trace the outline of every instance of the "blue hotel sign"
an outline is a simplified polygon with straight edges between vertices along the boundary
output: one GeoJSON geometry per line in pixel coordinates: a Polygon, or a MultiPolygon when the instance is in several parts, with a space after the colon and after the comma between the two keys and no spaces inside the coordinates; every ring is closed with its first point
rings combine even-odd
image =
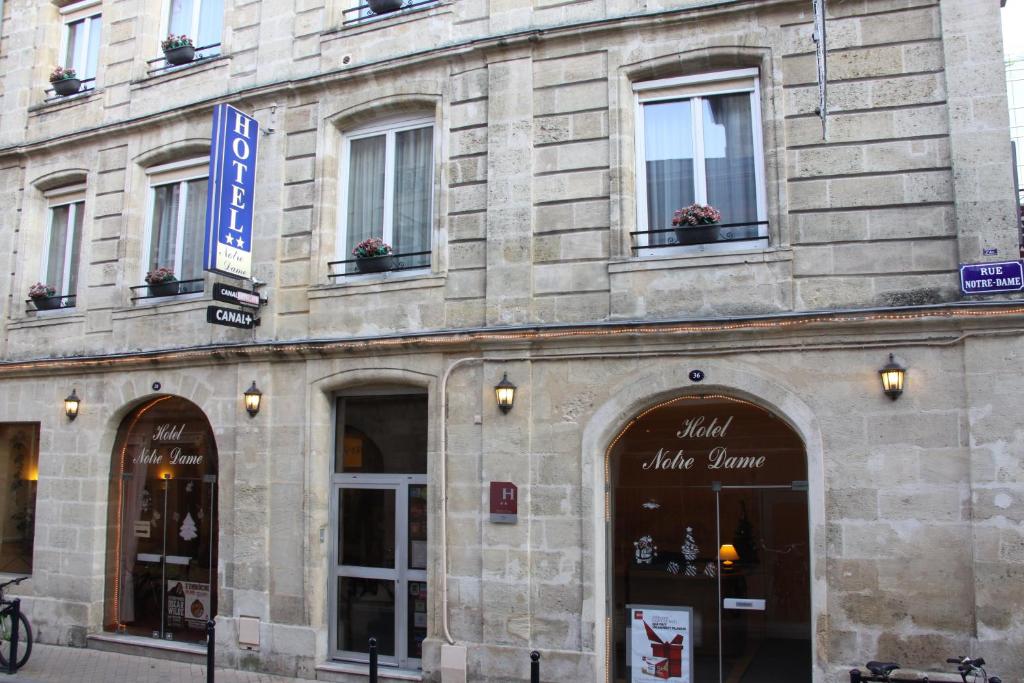
{"type": "Polygon", "coordinates": [[[961,290],[964,294],[985,294],[1024,291],[1024,267],[1019,259],[1018,261],[993,262],[974,264],[960,264],[961,290]]]}
{"type": "Polygon", "coordinates": [[[209,185],[205,232],[204,257],[204,270],[242,279],[250,279],[252,274],[252,250],[254,186],[259,128],[257,120],[224,103],[214,108],[209,170],[209,185]]]}

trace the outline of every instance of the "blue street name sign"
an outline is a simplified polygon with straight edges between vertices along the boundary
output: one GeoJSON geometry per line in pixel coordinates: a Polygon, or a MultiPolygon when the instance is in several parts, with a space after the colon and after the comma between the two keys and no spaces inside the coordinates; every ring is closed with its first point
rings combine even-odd
{"type": "Polygon", "coordinates": [[[987,294],[1009,292],[1024,291],[1024,266],[1021,261],[1007,261],[973,264],[961,264],[960,268],[961,284],[961,291],[965,294],[987,294]]]}
{"type": "Polygon", "coordinates": [[[254,187],[259,128],[257,121],[229,105],[221,104],[214,109],[209,168],[209,178],[204,250],[204,270],[242,279],[252,278],[252,250],[254,187]]]}

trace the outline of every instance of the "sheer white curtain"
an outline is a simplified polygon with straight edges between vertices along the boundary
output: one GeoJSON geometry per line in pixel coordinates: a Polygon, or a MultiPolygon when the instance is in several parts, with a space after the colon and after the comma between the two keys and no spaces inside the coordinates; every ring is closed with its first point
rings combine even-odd
{"type": "Polygon", "coordinates": [[[58,294],[72,294],[72,292],[64,292],[64,277],[69,231],[69,225],[72,205],[55,206],[51,211],[51,220],[46,272],[44,278],[44,282],[56,288],[58,294]]]}
{"type": "Polygon", "coordinates": [[[78,202],[74,204],[73,218],[70,229],[71,250],[68,259],[70,263],[66,263],[63,271],[65,275],[62,291],[57,290],[61,293],[68,295],[77,295],[77,275],[79,264],[82,229],[84,218],[84,202],[78,202]]]}
{"type": "Polygon", "coordinates": [[[704,100],[703,112],[705,161],[708,203],[721,211],[723,224],[757,221],[756,183],[751,114],[751,97],[749,93],[708,96],[704,100]]]}
{"type": "MultiPolygon", "coordinates": [[[[221,40],[223,21],[223,5],[222,0],[201,0],[198,33],[195,44],[196,48],[208,45],[219,44],[221,40]]],[[[209,51],[203,54],[211,54],[209,51]]]]}
{"type": "Polygon", "coordinates": [[[71,296],[76,294],[80,244],[84,209],[84,201],[55,207],[51,211],[51,222],[44,283],[54,286],[58,294],[71,296]]]}
{"type": "Polygon", "coordinates": [[[202,278],[202,274],[206,209],[208,189],[208,181],[205,177],[187,182],[187,196],[185,210],[183,250],[180,279],[185,280],[202,278]]]}
{"type": "Polygon", "coordinates": [[[151,237],[147,269],[151,270],[161,267],[176,269],[175,256],[177,221],[181,183],[175,183],[154,187],[154,204],[151,237]]]}
{"type": "MultiPolygon", "coordinates": [[[[194,5],[193,0],[171,0],[169,10],[168,33],[176,36],[184,34],[195,40],[196,36],[192,36],[192,18],[194,5]]],[[[200,46],[197,42],[196,47],[200,46]]]]}
{"type": "Polygon", "coordinates": [[[351,251],[359,242],[374,236],[383,238],[385,171],[385,135],[350,140],[349,161],[346,221],[346,249],[344,259],[352,258],[351,251]]]}
{"type": "MultiPolygon", "coordinates": [[[[694,202],[694,156],[692,140],[692,109],[690,100],[645,104],[644,109],[644,128],[647,208],[647,230],[670,229],[673,212],[694,202]]],[[[672,232],[648,235],[648,244],[665,244],[673,241],[672,232]]]]}
{"type": "MultiPolygon", "coordinates": [[[[413,129],[396,133],[394,196],[393,207],[393,245],[396,253],[404,254],[430,250],[432,155],[432,127],[413,129]]],[[[429,263],[429,256],[413,257],[412,263],[429,263]]]]}
{"type": "Polygon", "coordinates": [[[85,60],[85,69],[83,78],[95,78],[97,72],[101,30],[102,23],[100,15],[96,15],[90,19],[89,40],[85,60]]]}

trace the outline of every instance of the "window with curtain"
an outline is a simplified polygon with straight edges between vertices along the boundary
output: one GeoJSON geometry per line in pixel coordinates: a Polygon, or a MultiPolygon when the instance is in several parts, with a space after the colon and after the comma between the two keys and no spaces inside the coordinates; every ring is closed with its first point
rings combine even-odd
{"type": "Polygon", "coordinates": [[[428,267],[430,262],[432,215],[433,155],[433,123],[429,120],[405,121],[389,127],[378,127],[350,133],[345,136],[342,166],[341,260],[352,259],[352,249],[367,238],[375,237],[392,246],[397,268],[428,267]]]}
{"type": "MultiPolygon", "coordinates": [[[[78,192],[51,199],[46,244],[43,256],[41,281],[53,287],[58,295],[66,297],[76,297],[84,207],[83,192],[78,192]]],[[[68,299],[67,305],[73,305],[74,299],[68,299]]]]}
{"type": "MultiPolygon", "coordinates": [[[[151,207],[150,225],[145,244],[144,274],[159,268],[170,268],[179,281],[198,280],[203,279],[203,255],[208,183],[206,161],[182,168],[166,169],[150,169],[151,207]]],[[[183,282],[180,291],[184,293],[202,291],[202,282],[191,283],[183,282]]]]}
{"type": "Polygon", "coordinates": [[[166,34],[176,35],[185,35],[191,38],[197,51],[197,57],[211,56],[219,53],[223,24],[223,0],[169,0],[168,9],[166,34]]]}
{"type": "Polygon", "coordinates": [[[767,230],[757,72],[751,69],[634,84],[637,100],[637,248],[650,247],[644,254],[654,254],[663,247],[692,246],[701,251],[767,245],[767,230]],[[713,207],[721,216],[714,225],[672,225],[676,212],[694,204],[713,207]]]}
{"type": "Polygon", "coordinates": [[[101,29],[102,24],[99,2],[79,2],[61,9],[64,22],[64,31],[62,57],[62,65],[66,68],[74,69],[78,77],[89,87],[97,74],[101,29]]]}

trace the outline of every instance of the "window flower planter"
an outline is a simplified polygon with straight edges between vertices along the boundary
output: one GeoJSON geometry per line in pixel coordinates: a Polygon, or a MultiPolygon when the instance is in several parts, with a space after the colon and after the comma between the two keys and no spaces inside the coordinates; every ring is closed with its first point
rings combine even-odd
{"type": "Polygon", "coordinates": [[[182,45],[182,46],[171,48],[164,51],[164,57],[168,64],[176,66],[186,64],[192,62],[195,57],[195,48],[190,45],[182,45]]]}
{"type": "Polygon", "coordinates": [[[357,270],[359,273],[372,273],[388,271],[395,269],[395,260],[392,254],[385,255],[359,258],[355,261],[357,270]]]}
{"type": "Polygon", "coordinates": [[[32,297],[32,302],[36,309],[41,311],[44,310],[55,310],[61,307],[61,297],[32,297]]]}
{"type": "Polygon", "coordinates": [[[179,282],[175,280],[154,284],[149,284],[148,289],[149,295],[153,297],[160,297],[173,296],[179,294],[179,282]]]}
{"type": "Polygon", "coordinates": [[[82,81],[77,78],[66,78],[64,79],[56,80],[51,83],[56,94],[60,96],[70,96],[80,91],[82,81]]]}
{"type": "Polygon", "coordinates": [[[720,226],[716,225],[704,225],[702,226],[688,226],[684,228],[676,227],[675,232],[677,243],[681,245],[688,245],[701,244],[718,241],[720,232],[720,226]]]}
{"type": "Polygon", "coordinates": [[[377,15],[393,12],[401,8],[404,3],[404,0],[367,0],[367,4],[372,12],[377,15]]]}

